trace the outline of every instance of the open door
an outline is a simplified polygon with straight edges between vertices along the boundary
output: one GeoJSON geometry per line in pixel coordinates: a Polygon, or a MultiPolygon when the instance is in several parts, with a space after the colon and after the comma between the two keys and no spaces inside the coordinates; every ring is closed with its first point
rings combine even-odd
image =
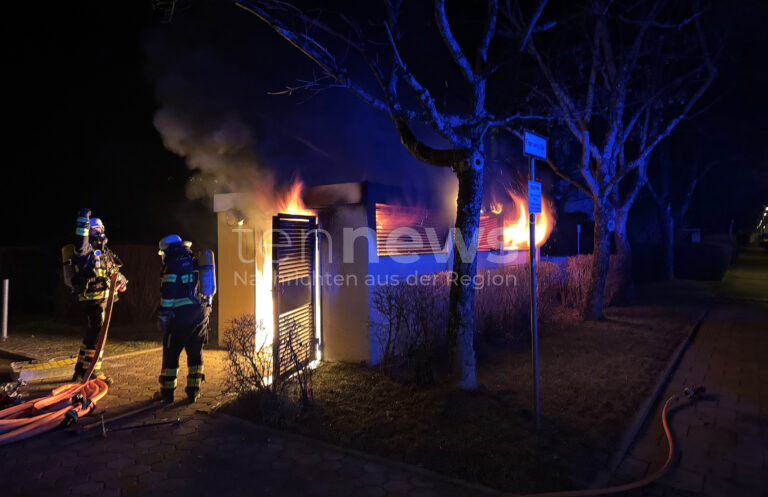
{"type": "Polygon", "coordinates": [[[315,281],[317,230],[317,222],[314,216],[279,214],[273,218],[272,273],[274,307],[273,371],[274,378],[278,380],[291,375],[299,367],[314,360],[316,355],[315,316],[315,281]]]}

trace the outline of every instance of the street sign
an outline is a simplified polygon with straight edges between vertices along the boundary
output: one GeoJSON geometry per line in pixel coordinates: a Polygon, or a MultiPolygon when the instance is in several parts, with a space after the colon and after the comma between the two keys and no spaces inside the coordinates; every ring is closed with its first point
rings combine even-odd
{"type": "Polygon", "coordinates": [[[529,157],[530,167],[530,175],[528,183],[529,236],[529,252],[531,296],[531,324],[533,381],[533,401],[535,417],[535,424],[537,431],[540,427],[541,422],[540,409],[540,393],[538,355],[538,323],[537,300],[536,267],[536,259],[537,253],[535,231],[536,214],[542,212],[541,199],[541,184],[535,180],[535,159],[547,160],[547,154],[546,150],[547,138],[535,134],[526,130],[524,134],[524,156],[529,157]]]}
{"type": "Polygon", "coordinates": [[[542,212],[541,200],[541,183],[534,181],[528,180],[528,201],[529,213],[533,214],[537,214],[542,212]]]}
{"type": "Polygon", "coordinates": [[[524,155],[527,157],[535,158],[543,160],[547,160],[547,138],[533,133],[526,130],[524,133],[524,155]]]}

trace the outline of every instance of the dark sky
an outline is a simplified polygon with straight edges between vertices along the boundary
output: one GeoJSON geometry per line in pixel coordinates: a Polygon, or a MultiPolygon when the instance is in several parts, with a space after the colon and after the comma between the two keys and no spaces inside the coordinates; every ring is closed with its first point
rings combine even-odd
{"type": "MultiPolygon", "coordinates": [[[[148,5],[88,1],[45,5],[17,3],[7,6],[5,18],[18,29],[3,34],[6,125],[2,187],[3,226],[0,244],[60,246],[68,241],[77,208],[86,205],[105,220],[113,242],[153,243],[167,232],[177,232],[206,244],[214,243],[210,202],[189,200],[185,190],[190,174],[184,160],[166,149],[153,121],[161,108],[173,119],[179,116],[196,125],[186,131],[192,136],[216,136],[248,129],[253,157],[233,156],[237,161],[255,161],[258,170],[272,172],[281,185],[297,172],[311,184],[367,179],[396,183],[406,178],[438,184],[450,182],[450,173],[418,163],[404,152],[388,120],[341,90],[331,90],[312,97],[266,95],[311,74],[311,65],[252,17],[222,0],[197,2],[166,25],[148,5]]],[[[704,227],[709,220],[717,230],[732,217],[747,226],[767,199],[766,168],[768,161],[768,104],[766,59],[766,7],[759,1],[746,1],[738,14],[708,112],[701,119],[712,138],[708,154],[728,162],[707,177],[696,200],[692,218],[704,227]],[[744,159],[728,163],[736,154],[744,159]]]]}

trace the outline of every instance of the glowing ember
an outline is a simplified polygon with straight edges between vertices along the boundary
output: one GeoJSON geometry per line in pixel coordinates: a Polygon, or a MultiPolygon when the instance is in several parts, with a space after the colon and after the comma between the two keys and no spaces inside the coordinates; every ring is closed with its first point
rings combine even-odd
{"type": "MultiPolygon", "coordinates": [[[[503,233],[504,237],[504,246],[506,250],[525,250],[529,248],[529,214],[525,198],[508,189],[507,191],[516,206],[517,216],[513,219],[510,211],[505,217],[503,233]]],[[[538,247],[545,243],[551,233],[554,226],[554,219],[547,201],[542,201],[542,213],[536,214],[535,231],[536,239],[534,244],[538,247]]]]}

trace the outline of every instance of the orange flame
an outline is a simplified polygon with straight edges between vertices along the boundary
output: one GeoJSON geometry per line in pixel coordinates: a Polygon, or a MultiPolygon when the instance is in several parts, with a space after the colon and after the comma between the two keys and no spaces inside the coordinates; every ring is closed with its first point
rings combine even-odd
{"type": "MultiPolygon", "coordinates": [[[[525,198],[508,189],[507,192],[514,202],[517,208],[517,218],[511,219],[509,215],[505,217],[503,233],[504,241],[504,246],[506,250],[526,250],[530,247],[529,240],[530,236],[529,231],[529,215],[527,203],[525,198]]],[[[535,231],[535,245],[539,247],[544,244],[550,235],[554,227],[554,219],[547,201],[542,201],[542,213],[536,214],[535,231]]]]}
{"type": "MultiPolygon", "coordinates": [[[[262,249],[263,255],[261,268],[256,265],[255,286],[255,313],[257,320],[264,324],[263,328],[257,330],[256,343],[256,349],[271,344],[273,335],[274,323],[272,286],[273,288],[272,273],[272,245],[271,236],[264,236],[262,249]]],[[[316,215],[313,211],[307,209],[302,199],[303,183],[300,179],[296,179],[285,193],[275,201],[276,208],[273,214],[316,215]]]]}
{"type": "Polygon", "coordinates": [[[502,213],[503,209],[503,204],[499,201],[496,198],[494,194],[492,194],[491,197],[491,201],[489,206],[490,210],[492,213],[497,215],[502,213]]]}
{"type": "Polygon", "coordinates": [[[316,213],[306,208],[301,196],[304,185],[302,181],[296,178],[286,193],[283,198],[278,199],[277,203],[278,207],[277,212],[280,213],[300,215],[314,215],[316,213]]]}

